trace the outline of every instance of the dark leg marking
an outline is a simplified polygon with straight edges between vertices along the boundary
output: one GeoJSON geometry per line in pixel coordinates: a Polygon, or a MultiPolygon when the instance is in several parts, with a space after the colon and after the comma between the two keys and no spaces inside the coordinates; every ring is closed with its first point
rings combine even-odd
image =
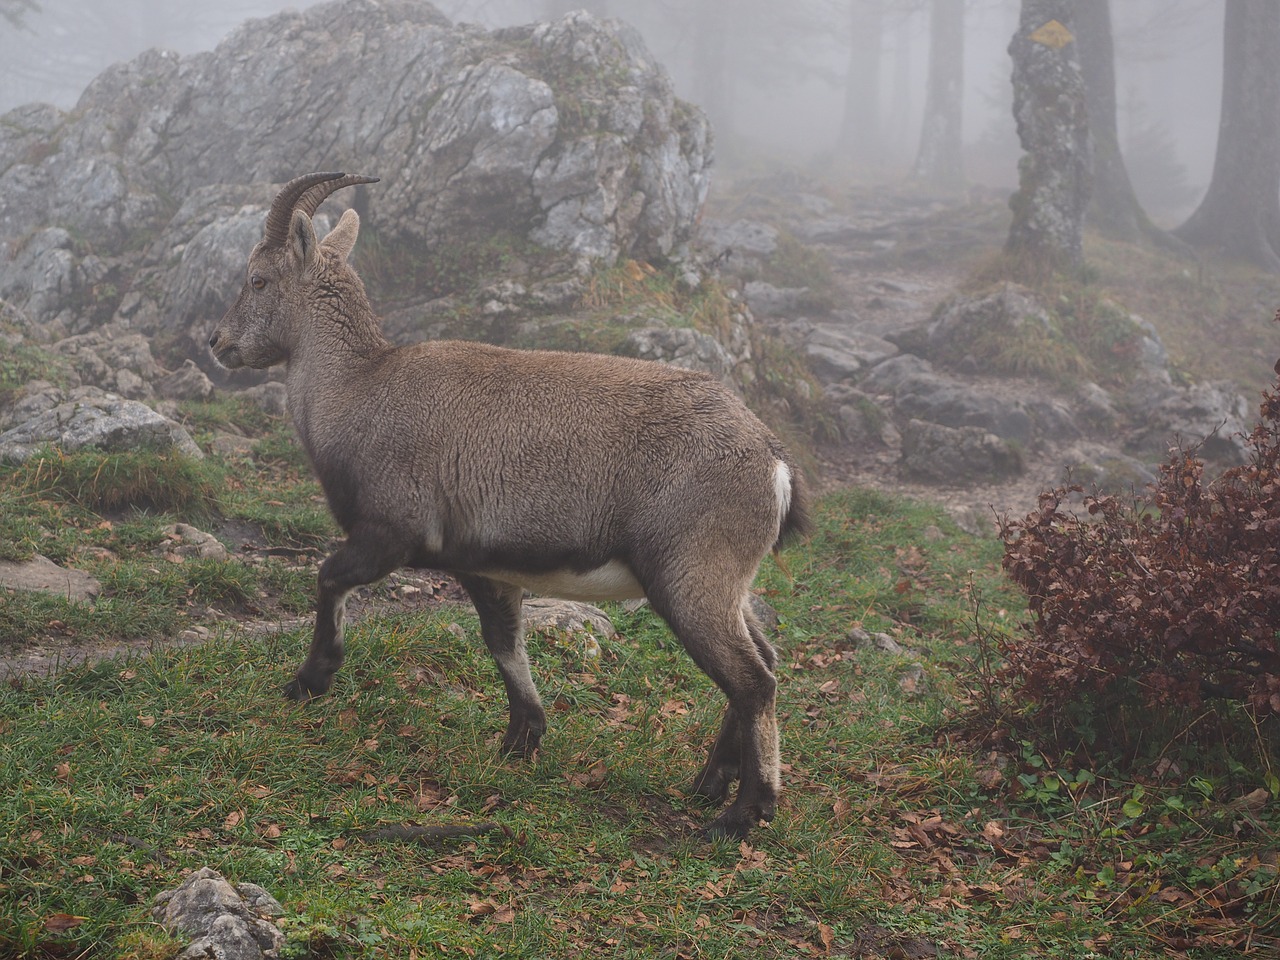
{"type": "Polygon", "coordinates": [[[708,837],[744,838],[753,826],[773,818],[780,785],[778,734],[775,713],[776,682],[772,665],[777,659],[754,618],[741,610],[746,598],[691,607],[676,605],[656,590],[649,594],[655,609],[664,617],[693,659],[724,692],[729,702],[722,726],[703,770],[693,783],[694,792],[711,800],[723,799],[735,775],[741,780],[737,795],[731,805],[702,831],[708,837]]]}
{"type": "Polygon", "coordinates": [[[459,576],[459,580],[471,598],[480,620],[483,639],[501,674],[509,701],[509,723],[501,748],[506,754],[530,758],[536,751],[546,727],[546,717],[531,673],[525,644],[523,623],[521,615],[523,591],[520,587],[477,576],[459,576]]]}
{"type": "Polygon", "coordinates": [[[285,696],[294,700],[303,701],[325,694],[330,687],[333,677],[345,659],[343,624],[346,598],[356,587],[378,581],[403,563],[405,554],[381,533],[361,535],[356,533],[324,561],[319,571],[314,635],[307,657],[293,679],[284,689],[285,696]]]}

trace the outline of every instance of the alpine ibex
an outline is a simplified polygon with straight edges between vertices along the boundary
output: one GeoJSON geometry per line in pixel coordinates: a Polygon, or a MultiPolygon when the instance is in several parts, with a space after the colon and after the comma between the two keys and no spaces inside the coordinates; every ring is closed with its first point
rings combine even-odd
{"type": "Polygon", "coordinates": [[[397,347],[385,340],[361,282],[347,261],[358,236],[358,216],[349,209],[321,241],[310,219],[323,199],[337,189],[376,178],[319,172],[286,183],[270,207],[263,236],[250,255],[245,286],[208,341],[215,358],[227,368],[286,365],[287,408],[346,540],[320,567],[314,640],[286,695],[300,701],[325,693],[343,660],[342,615],[348,593],[407,565],[453,572],[470,595],[509,696],[510,718],[502,749],[525,756],[537,749],[547,723],[525,651],[521,614],[524,590],[570,599],[648,598],[693,658],[729,698],[723,725],[691,790],[709,801],[723,803],[733,780],[741,779],[735,801],[705,829],[708,835],[738,837],[773,815],[780,786],[774,653],[749,605],[749,588],[764,556],[807,525],[801,476],[777,439],[734,394],[711,376],[639,360],[602,355],[514,350],[468,342],[440,341],[397,347]]]}

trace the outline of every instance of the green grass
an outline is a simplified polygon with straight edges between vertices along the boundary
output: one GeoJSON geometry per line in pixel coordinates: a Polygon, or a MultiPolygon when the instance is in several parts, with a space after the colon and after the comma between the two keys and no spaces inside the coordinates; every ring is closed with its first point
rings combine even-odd
{"type": "MultiPolygon", "coordinates": [[[[373,616],[349,627],[349,658],[329,697],[305,707],[281,700],[279,689],[306,648],[306,629],[249,637],[224,624],[208,644],[68,670],[53,680],[23,680],[0,689],[0,954],[37,957],[172,957],[176,945],[150,922],[149,899],[201,864],[269,888],[286,906],[289,957],[534,956],[701,957],[896,956],[934,944],[945,957],[1266,956],[1278,936],[1274,799],[1255,809],[1232,802],[1266,782],[1267,746],[1236,731],[1198,749],[1171,734],[1132,749],[1123,762],[1076,731],[1038,731],[1005,696],[986,697],[992,638],[1013,633],[1023,609],[998,573],[999,545],[964,537],[937,510],[857,489],[821,501],[816,538],[786,555],[791,580],[769,562],[758,585],[782,616],[779,708],[784,742],[784,796],[778,819],[741,845],[703,843],[692,831],[712,816],[682,794],[718,724],[721,698],[649,611],[611,610],[621,634],[592,659],[573,637],[533,637],[530,650],[552,726],[534,763],[504,760],[495,750],[505,723],[505,696],[467,610],[373,616]],[[386,823],[470,824],[494,820],[507,832],[433,847],[356,839],[352,833],[386,823]],[[853,627],[893,634],[909,655],[859,650],[849,637],[853,627]],[[81,918],[65,932],[49,932],[48,918],[81,918]]],[[[110,589],[140,612],[180,605],[168,575],[137,596],[147,578],[126,564],[110,589]]],[[[210,566],[186,583],[211,603],[263,586],[210,566]]],[[[145,542],[145,518],[115,535],[145,542]]]]}

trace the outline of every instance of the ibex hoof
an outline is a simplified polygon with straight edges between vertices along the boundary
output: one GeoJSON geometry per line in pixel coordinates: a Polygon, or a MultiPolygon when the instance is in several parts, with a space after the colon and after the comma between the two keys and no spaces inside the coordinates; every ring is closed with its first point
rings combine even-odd
{"type": "Polygon", "coordinates": [[[740,841],[745,839],[754,824],[731,808],[699,831],[699,835],[704,839],[713,841],[722,839],[727,840],[740,841]]]}
{"type": "Polygon", "coordinates": [[[772,822],[776,812],[776,805],[772,802],[761,804],[735,802],[718,817],[699,831],[703,838],[711,840],[723,839],[734,840],[742,840],[746,838],[751,829],[763,822],[772,822]]]}
{"type": "Polygon", "coordinates": [[[327,691],[329,683],[322,684],[305,681],[300,675],[284,686],[283,693],[286,698],[298,702],[306,702],[317,697],[324,695],[327,691]]]}
{"type": "Polygon", "coordinates": [[[510,730],[503,739],[501,750],[504,755],[519,759],[532,759],[540,746],[541,734],[525,729],[513,734],[510,730]]]}
{"type": "Polygon", "coordinates": [[[708,776],[704,773],[697,778],[688,788],[685,792],[694,802],[708,806],[720,806],[726,801],[733,778],[721,775],[708,776]]]}

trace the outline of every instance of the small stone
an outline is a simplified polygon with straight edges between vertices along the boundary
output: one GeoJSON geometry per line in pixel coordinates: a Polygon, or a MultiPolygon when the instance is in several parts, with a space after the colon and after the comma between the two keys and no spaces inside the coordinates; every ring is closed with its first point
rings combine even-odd
{"type": "Polygon", "coordinates": [[[586,633],[612,638],[616,631],[609,617],[599,608],[587,603],[554,599],[532,598],[524,601],[523,614],[526,630],[533,632],[559,632],[571,634],[586,633]]]}
{"type": "Polygon", "coordinates": [[[172,400],[207,399],[214,391],[214,384],[196,365],[191,359],[187,359],[179,369],[155,381],[155,387],[160,396],[172,400]]]}
{"type": "Polygon", "coordinates": [[[164,528],[167,540],[154,550],[151,554],[180,562],[184,559],[189,558],[224,560],[228,558],[228,552],[225,546],[214,536],[188,524],[178,523],[164,528]]]}
{"type": "Polygon", "coordinates": [[[909,651],[888,634],[884,633],[871,633],[862,628],[858,627],[850,630],[849,639],[858,650],[875,649],[894,655],[908,655],[909,651]]]}

